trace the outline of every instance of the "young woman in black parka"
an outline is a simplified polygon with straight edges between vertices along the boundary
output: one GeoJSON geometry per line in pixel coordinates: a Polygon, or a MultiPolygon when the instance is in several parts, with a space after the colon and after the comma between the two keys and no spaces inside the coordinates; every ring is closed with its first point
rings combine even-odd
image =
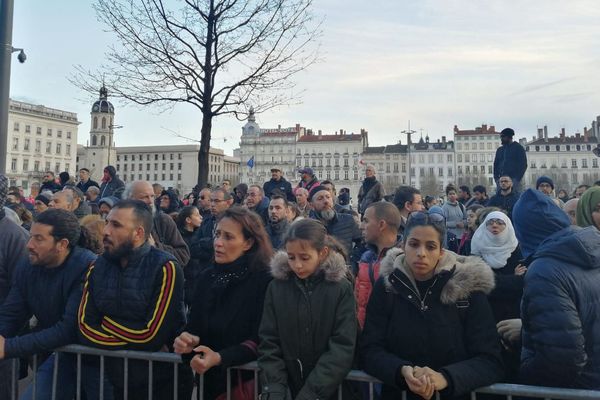
{"type": "MultiPolygon", "coordinates": [[[[196,373],[204,375],[204,399],[214,399],[226,392],[226,372],[228,367],[245,364],[257,358],[258,332],[266,289],[271,279],[268,263],[273,253],[270,241],[259,216],[253,212],[238,206],[226,210],[216,226],[214,237],[215,256],[213,265],[204,270],[198,278],[192,302],[190,319],[184,331],[174,342],[174,351],[182,356],[196,373]]],[[[244,381],[252,378],[254,374],[250,373],[242,376],[244,381]]]]}
{"type": "Polygon", "coordinates": [[[503,377],[503,367],[500,352],[500,344],[491,310],[486,297],[494,285],[493,271],[478,258],[459,256],[442,248],[446,227],[431,220],[427,213],[418,212],[411,214],[405,229],[404,252],[392,249],[381,264],[380,277],[375,286],[368,305],[365,326],[361,340],[361,353],[365,371],[383,381],[382,399],[399,399],[403,390],[407,391],[409,399],[431,398],[439,391],[442,399],[465,399],[473,389],[500,381],[503,377]]]}

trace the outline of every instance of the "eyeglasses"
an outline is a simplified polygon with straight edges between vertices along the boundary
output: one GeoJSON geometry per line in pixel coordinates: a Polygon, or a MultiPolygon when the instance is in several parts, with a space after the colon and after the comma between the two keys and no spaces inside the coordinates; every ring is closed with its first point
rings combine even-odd
{"type": "Polygon", "coordinates": [[[227,200],[222,199],[212,199],[211,198],[210,203],[214,203],[218,204],[227,200]]]}
{"type": "Polygon", "coordinates": [[[445,223],[446,220],[444,216],[437,213],[431,213],[424,211],[419,211],[417,212],[412,212],[409,216],[407,223],[414,222],[420,224],[426,224],[430,223],[437,224],[445,223]]]}
{"type": "Polygon", "coordinates": [[[501,180],[498,182],[503,183],[511,183],[511,181],[509,180],[501,180]]]}
{"type": "Polygon", "coordinates": [[[486,223],[486,226],[489,226],[493,224],[501,225],[502,226],[507,224],[503,221],[503,220],[495,218],[491,218],[493,219],[489,219],[486,223]]]}

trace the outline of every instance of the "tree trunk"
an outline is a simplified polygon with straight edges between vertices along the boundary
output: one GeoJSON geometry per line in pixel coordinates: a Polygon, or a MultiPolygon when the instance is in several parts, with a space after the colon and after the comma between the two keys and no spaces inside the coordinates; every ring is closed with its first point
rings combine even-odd
{"type": "Polygon", "coordinates": [[[211,135],[212,123],[212,113],[203,113],[201,133],[201,142],[200,149],[198,153],[198,184],[200,188],[205,188],[208,182],[209,164],[209,156],[211,135]]]}

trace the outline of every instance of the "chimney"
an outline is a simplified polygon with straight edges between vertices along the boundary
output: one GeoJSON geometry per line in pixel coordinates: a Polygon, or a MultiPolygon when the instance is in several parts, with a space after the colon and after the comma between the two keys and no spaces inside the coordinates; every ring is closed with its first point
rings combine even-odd
{"type": "Polygon", "coordinates": [[[565,134],[565,129],[563,128],[561,129],[560,138],[562,142],[565,142],[566,141],[565,134]]]}
{"type": "Polygon", "coordinates": [[[322,132],[319,128],[318,133],[318,135],[321,136],[322,134],[322,132]]]}
{"type": "Polygon", "coordinates": [[[446,136],[442,136],[442,143],[446,143],[446,136]]]}
{"type": "Polygon", "coordinates": [[[565,128],[563,128],[565,127],[561,128],[561,135],[564,137],[566,133],[565,132],[565,128]]]}
{"type": "Polygon", "coordinates": [[[586,142],[587,144],[589,137],[589,132],[587,127],[584,127],[584,137],[583,135],[584,142],[586,142]]]}
{"type": "Polygon", "coordinates": [[[543,138],[543,128],[539,128],[537,129],[538,137],[536,138],[541,139],[543,138]]]}
{"type": "Polygon", "coordinates": [[[487,124],[482,124],[482,130],[484,134],[487,130],[487,124]]]}
{"type": "Polygon", "coordinates": [[[495,127],[496,126],[492,125],[489,127],[489,131],[487,132],[491,133],[495,133],[495,127]]]}
{"type": "Polygon", "coordinates": [[[548,142],[548,132],[547,125],[544,125],[544,129],[543,127],[544,133],[544,141],[547,142],[548,142]]]}
{"type": "Polygon", "coordinates": [[[581,137],[581,135],[578,131],[575,135],[576,139],[580,139],[581,137]]]}
{"type": "Polygon", "coordinates": [[[278,129],[280,132],[281,128],[281,124],[278,124],[278,129]]]}

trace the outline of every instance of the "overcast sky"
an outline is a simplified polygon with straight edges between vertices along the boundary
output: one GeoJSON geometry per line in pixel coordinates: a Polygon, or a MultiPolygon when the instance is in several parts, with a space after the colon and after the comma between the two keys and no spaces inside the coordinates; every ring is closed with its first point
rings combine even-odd
{"type": "MultiPolygon", "coordinates": [[[[396,144],[410,119],[412,128],[435,140],[443,135],[450,137],[455,123],[462,129],[471,129],[484,123],[498,128],[513,127],[518,135],[531,139],[538,126],[548,125],[551,135],[565,127],[569,133],[580,132],[600,113],[600,23],[600,3],[594,0],[587,1],[437,0],[316,0],[314,11],[324,19],[321,62],[296,77],[297,87],[305,92],[300,104],[281,108],[258,116],[257,121],[262,127],[293,126],[297,123],[330,134],[341,128],[350,133],[368,129],[370,145],[396,144]]],[[[15,4],[13,47],[25,47],[28,58],[26,64],[12,63],[11,98],[77,112],[80,122],[78,143],[85,144],[89,136],[89,110],[94,99],[68,82],[76,64],[94,68],[101,64],[105,51],[113,38],[96,19],[90,2],[82,0],[17,0],[15,4]]],[[[116,103],[116,123],[125,127],[115,132],[117,146],[190,143],[171,134],[167,128],[186,136],[199,137],[201,116],[195,108],[183,105],[163,114],[152,108],[141,109],[116,103]]],[[[223,148],[229,153],[238,146],[242,123],[230,117],[221,117],[213,125],[213,146],[223,148]]]]}

